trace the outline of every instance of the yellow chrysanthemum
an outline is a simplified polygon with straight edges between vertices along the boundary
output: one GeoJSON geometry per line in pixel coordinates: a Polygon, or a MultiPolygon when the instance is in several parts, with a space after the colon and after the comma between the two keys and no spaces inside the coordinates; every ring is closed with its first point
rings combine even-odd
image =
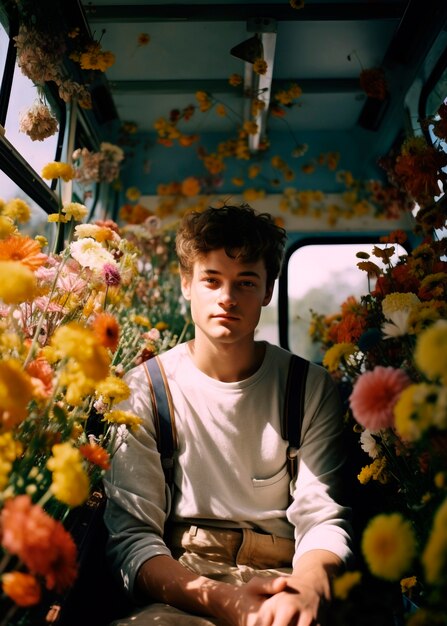
{"type": "Polygon", "coordinates": [[[62,211],[66,216],[69,220],[73,219],[77,221],[81,221],[88,215],[88,210],[86,206],[82,204],[75,202],[71,202],[63,205],[62,211]]]}
{"type": "Polygon", "coordinates": [[[353,354],[359,350],[354,344],[350,343],[338,343],[330,347],[327,351],[324,356],[323,361],[323,365],[328,368],[329,372],[335,372],[339,367],[341,363],[348,361],[353,354]]]}
{"type": "Polygon", "coordinates": [[[52,473],[52,481],[51,490],[57,499],[71,507],[79,506],[87,500],[90,486],[88,477],[83,467],[83,458],[80,452],[68,442],[54,445],[52,449],[52,456],[47,462],[47,467],[52,473]]]}
{"type": "Polygon", "coordinates": [[[437,410],[438,386],[424,383],[419,384],[412,384],[403,390],[394,408],[395,422],[395,427],[397,432],[402,439],[408,441],[417,441],[427,429],[438,425],[437,410]]]}
{"type": "Polygon", "coordinates": [[[410,522],[397,512],[392,514],[382,514],[375,517],[370,521],[363,534],[361,543],[362,551],[371,573],[380,578],[391,581],[398,581],[409,568],[416,553],[416,541],[414,532],[410,522]]]}
{"type": "Polygon", "coordinates": [[[26,223],[30,220],[31,214],[31,210],[28,204],[22,199],[18,198],[11,200],[5,204],[2,210],[3,215],[10,218],[15,221],[21,223],[26,223]]]}
{"type": "Polygon", "coordinates": [[[75,177],[75,171],[72,165],[62,162],[50,162],[43,167],[41,174],[43,178],[49,180],[60,178],[67,182],[71,180],[75,177]]]}
{"type": "Polygon", "coordinates": [[[422,563],[424,568],[426,580],[431,584],[444,584],[447,580],[447,500],[445,500],[438,509],[434,517],[432,529],[429,538],[422,555],[422,563]]]}
{"type": "Polygon", "coordinates": [[[83,403],[85,398],[95,392],[97,381],[87,376],[78,362],[71,360],[61,369],[59,377],[59,383],[61,387],[65,389],[65,399],[68,404],[74,406],[81,406],[83,403]]]}
{"type": "Polygon", "coordinates": [[[333,593],[334,597],[343,600],[347,599],[352,588],[357,585],[361,582],[362,575],[360,571],[347,571],[333,580],[333,593]]]}
{"type": "Polygon", "coordinates": [[[414,357],[417,366],[430,380],[440,380],[447,385],[447,320],[440,319],[420,334],[417,340],[414,357]]]}
{"type": "Polygon", "coordinates": [[[17,228],[14,222],[11,218],[4,215],[0,215],[0,240],[9,238],[12,234],[13,235],[17,233],[17,228]]]}
{"type": "Polygon", "coordinates": [[[104,414],[103,420],[109,422],[109,423],[122,424],[129,426],[133,430],[137,430],[143,420],[141,418],[130,412],[121,410],[113,410],[104,414]]]}
{"type": "Polygon", "coordinates": [[[420,302],[419,298],[413,293],[401,293],[395,292],[385,296],[382,302],[382,311],[386,319],[391,317],[392,314],[398,311],[410,311],[416,307],[420,302]]]}
{"type": "Polygon", "coordinates": [[[92,331],[75,322],[72,322],[61,326],[55,331],[50,344],[58,351],[60,358],[72,358],[80,365],[86,377],[94,380],[99,381],[107,377],[109,370],[110,360],[106,349],[98,343],[96,336],[92,331]]]}
{"type": "Polygon", "coordinates": [[[36,278],[33,271],[18,261],[0,261],[0,276],[2,277],[0,283],[0,299],[6,304],[18,304],[23,302],[32,300],[35,294],[36,286],[36,278]]]}
{"type": "Polygon", "coordinates": [[[96,388],[96,396],[102,396],[103,400],[110,406],[118,403],[128,398],[130,394],[130,389],[126,382],[115,376],[109,376],[99,383],[96,388]]]}

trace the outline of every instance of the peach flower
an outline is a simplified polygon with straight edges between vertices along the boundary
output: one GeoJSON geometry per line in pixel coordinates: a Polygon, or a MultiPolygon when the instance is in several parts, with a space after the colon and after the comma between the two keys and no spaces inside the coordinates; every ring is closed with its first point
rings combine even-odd
{"type": "Polygon", "coordinates": [[[365,372],[357,379],[349,400],[351,409],[357,422],[372,432],[376,432],[382,429],[392,427],[394,423],[394,416],[393,409],[401,393],[411,382],[405,371],[389,367],[377,366],[374,370],[365,372]]]}

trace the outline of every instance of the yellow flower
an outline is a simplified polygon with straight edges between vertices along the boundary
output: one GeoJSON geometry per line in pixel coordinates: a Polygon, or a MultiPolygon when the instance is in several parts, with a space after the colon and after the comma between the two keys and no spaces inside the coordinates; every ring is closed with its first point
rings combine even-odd
{"type": "Polygon", "coordinates": [[[445,384],[447,384],[447,320],[440,319],[420,334],[417,340],[414,356],[417,367],[430,379],[435,380],[439,379],[445,384]]]}
{"type": "Polygon", "coordinates": [[[6,203],[3,208],[2,213],[3,215],[12,219],[17,222],[21,223],[25,223],[29,221],[31,216],[31,210],[28,204],[24,200],[16,198],[6,203]]]}
{"type": "Polygon", "coordinates": [[[51,489],[57,499],[71,507],[79,506],[88,499],[89,491],[89,479],[83,467],[83,458],[80,452],[68,442],[54,445],[52,449],[52,456],[47,462],[48,469],[53,473],[51,489]]]}
{"type": "Polygon", "coordinates": [[[162,331],[166,330],[169,326],[166,322],[162,321],[160,321],[155,324],[155,328],[160,331],[162,331]]]}
{"type": "Polygon", "coordinates": [[[88,209],[85,205],[75,202],[71,202],[63,205],[62,211],[66,216],[69,220],[73,219],[77,221],[80,221],[86,217],[88,213],[88,209]]]}
{"type": "Polygon", "coordinates": [[[14,439],[12,434],[10,431],[0,435],[0,490],[3,490],[7,486],[9,474],[12,468],[13,461],[22,453],[23,449],[22,444],[14,439]]]}
{"type": "Polygon", "coordinates": [[[0,214],[0,239],[6,239],[17,232],[17,229],[15,225],[13,220],[9,217],[0,214]]]}
{"type": "Polygon", "coordinates": [[[18,261],[0,261],[0,274],[1,278],[0,285],[0,299],[6,304],[18,304],[23,302],[32,300],[35,294],[36,286],[36,278],[33,271],[18,261]]]}
{"type": "Polygon", "coordinates": [[[371,573],[376,576],[391,581],[398,581],[411,565],[416,552],[416,541],[413,529],[409,521],[404,519],[402,515],[398,513],[382,514],[375,517],[370,521],[363,534],[361,543],[362,551],[371,573]]]}
{"type": "Polygon", "coordinates": [[[87,376],[77,361],[69,361],[62,370],[59,377],[59,384],[63,387],[65,387],[65,399],[68,404],[75,406],[81,406],[86,396],[94,393],[97,382],[87,376]]]}
{"type": "Polygon", "coordinates": [[[361,571],[347,571],[333,580],[333,593],[334,597],[342,600],[346,600],[352,588],[360,583],[362,576],[361,571]]]}
{"type": "Polygon", "coordinates": [[[60,213],[54,213],[48,215],[47,220],[50,223],[64,223],[68,222],[68,218],[60,213]]]}
{"type": "Polygon", "coordinates": [[[129,201],[134,202],[138,200],[141,196],[141,192],[137,187],[133,186],[134,187],[129,187],[126,191],[126,197],[129,201]]]}
{"type": "Polygon", "coordinates": [[[115,239],[119,239],[119,235],[115,234],[110,228],[93,224],[84,223],[86,224],[80,224],[75,227],[74,234],[77,239],[88,238],[92,238],[98,242],[111,241],[115,239]]]}
{"type": "Polygon", "coordinates": [[[391,317],[392,313],[399,311],[410,311],[416,307],[420,302],[419,298],[415,294],[410,292],[406,293],[401,293],[395,292],[385,296],[382,302],[382,311],[386,319],[391,317]]]}
{"type": "Polygon", "coordinates": [[[383,457],[377,458],[369,465],[362,468],[360,473],[357,477],[361,484],[365,484],[372,480],[376,480],[382,484],[386,484],[388,481],[388,475],[386,471],[387,466],[386,459],[383,457]]]}
{"type": "Polygon", "coordinates": [[[51,341],[52,347],[56,349],[59,353],[60,358],[72,358],[76,361],[82,369],[86,377],[98,381],[104,379],[108,375],[109,371],[110,360],[106,349],[98,343],[97,339],[93,331],[84,327],[75,321],[61,326],[55,331],[51,341]]]}
{"type": "Polygon", "coordinates": [[[3,427],[9,428],[26,417],[26,411],[28,402],[32,399],[33,388],[30,376],[23,371],[21,363],[17,360],[13,359],[0,361],[0,429],[3,421],[3,427]]]}
{"type": "Polygon", "coordinates": [[[109,422],[109,423],[122,424],[129,426],[133,430],[137,430],[143,420],[141,418],[130,412],[121,410],[113,410],[104,414],[103,420],[109,422]]]}
{"type": "Polygon", "coordinates": [[[350,358],[358,349],[354,344],[350,343],[338,343],[330,347],[327,351],[324,356],[323,361],[323,365],[328,368],[329,372],[335,372],[339,367],[341,363],[346,363],[350,358]]]}
{"type": "Polygon", "coordinates": [[[118,403],[128,398],[130,394],[130,390],[126,382],[115,376],[109,376],[99,383],[96,388],[96,396],[102,396],[103,400],[110,406],[118,403]]]}
{"type": "Polygon", "coordinates": [[[50,180],[52,179],[61,178],[67,182],[71,180],[75,177],[75,172],[74,168],[70,164],[62,162],[50,162],[43,167],[41,174],[42,178],[50,180]]]}
{"type": "Polygon", "coordinates": [[[424,569],[427,582],[434,584],[445,585],[447,577],[447,500],[445,500],[438,509],[434,516],[433,525],[429,538],[422,555],[422,562],[424,569]]]}
{"type": "MultiPolygon", "coordinates": [[[[437,401],[439,388],[435,385],[431,385],[424,383],[412,384],[403,390],[394,408],[395,422],[395,427],[397,432],[402,439],[408,441],[417,441],[427,429],[433,426],[437,426],[438,419],[442,421],[442,415],[438,418],[438,410],[437,401]]],[[[440,413],[446,412],[441,410],[440,413]]]]}

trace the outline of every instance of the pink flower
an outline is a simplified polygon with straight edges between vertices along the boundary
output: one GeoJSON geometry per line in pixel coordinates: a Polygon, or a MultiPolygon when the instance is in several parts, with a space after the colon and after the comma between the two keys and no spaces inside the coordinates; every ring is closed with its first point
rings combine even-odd
{"type": "Polygon", "coordinates": [[[404,371],[389,367],[377,366],[374,370],[365,372],[357,379],[349,400],[351,409],[357,422],[372,432],[376,432],[382,429],[392,427],[394,423],[394,415],[393,410],[401,392],[412,382],[404,371]]]}
{"type": "Polygon", "coordinates": [[[118,286],[121,281],[121,276],[118,268],[113,265],[109,263],[104,263],[102,270],[102,274],[106,285],[111,286],[118,286]]]}

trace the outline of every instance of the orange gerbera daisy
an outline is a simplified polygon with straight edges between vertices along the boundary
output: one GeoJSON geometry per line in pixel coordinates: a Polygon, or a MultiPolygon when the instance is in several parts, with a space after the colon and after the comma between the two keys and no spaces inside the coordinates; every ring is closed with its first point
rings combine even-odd
{"type": "Polygon", "coordinates": [[[0,260],[18,261],[33,271],[37,270],[41,266],[47,261],[48,256],[42,253],[40,244],[36,241],[26,236],[10,236],[0,242],[0,260]]]}
{"type": "Polygon", "coordinates": [[[110,467],[110,456],[108,452],[103,448],[93,441],[89,443],[81,446],[79,448],[80,453],[89,461],[104,470],[108,470],[110,467]]]}
{"type": "Polygon", "coordinates": [[[100,344],[105,347],[111,349],[112,353],[117,349],[120,335],[120,328],[118,322],[114,316],[108,313],[99,313],[95,318],[92,324],[92,328],[100,344]]]}

